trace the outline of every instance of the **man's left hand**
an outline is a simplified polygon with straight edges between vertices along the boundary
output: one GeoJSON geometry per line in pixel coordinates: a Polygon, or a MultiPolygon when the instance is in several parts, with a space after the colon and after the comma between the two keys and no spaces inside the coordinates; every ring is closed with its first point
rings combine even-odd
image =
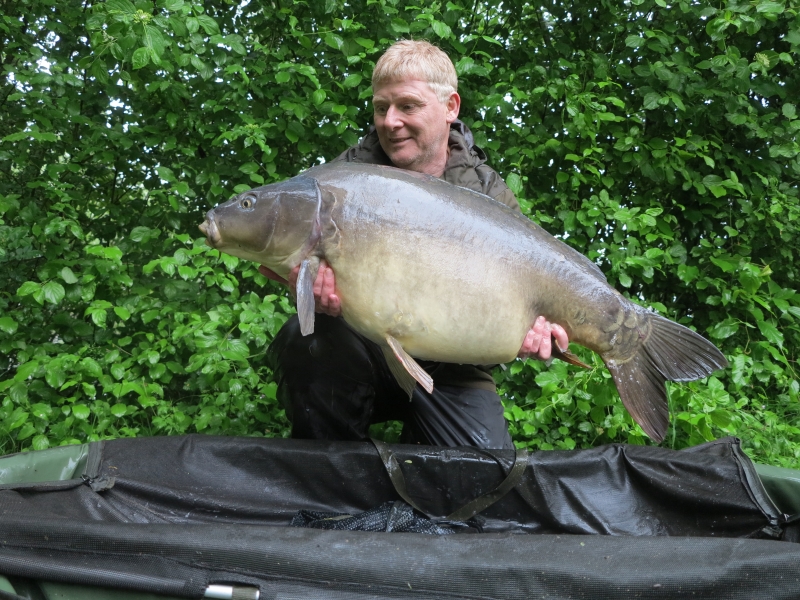
{"type": "Polygon", "coordinates": [[[528,332],[518,355],[519,358],[532,358],[545,361],[549,360],[552,356],[552,340],[554,339],[559,350],[564,351],[568,349],[569,343],[568,337],[566,331],[559,324],[552,324],[540,315],[536,320],[531,328],[528,332]]]}

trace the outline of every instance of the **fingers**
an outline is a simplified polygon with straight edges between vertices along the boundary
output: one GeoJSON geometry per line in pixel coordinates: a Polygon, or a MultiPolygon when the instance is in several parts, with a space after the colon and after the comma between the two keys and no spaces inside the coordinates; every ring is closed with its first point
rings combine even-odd
{"type": "Polygon", "coordinates": [[[316,311],[336,317],[341,315],[341,305],[339,297],[335,292],[335,274],[326,261],[322,260],[314,284],[314,291],[316,311]]]}
{"type": "Polygon", "coordinates": [[[321,298],[325,272],[328,267],[327,263],[323,260],[321,260],[319,265],[318,272],[314,281],[313,290],[314,295],[318,305],[321,298]]]}
{"type": "Polygon", "coordinates": [[[547,361],[551,359],[553,351],[553,343],[555,343],[557,348],[563,352],[567,350],[569,346],[569,341],[568,336],[564,328],[557,324],[552,324],[542,316],[539,316],[534,323],[526,335],[519,353],[517,357],[524,358],[532,358],[547,361]]]}
{"type": "Polygon", "coordinates": [[[518,355],[521,359],[530,357],[537,358],[541,358],[546,346],[547,352],[547,358],[549,358],[550,350],[550,324],[540,315],[536,320],[524,339],[522,347],[518,355]]]}
{"type": "Polygon", "coordinates": [[[341,303],[338,295],[334,294],[330,294],[328,297],[329,302],[328,305],[327,314],[331,316],[336,317],[341,316],[341,303]]]}
{"type": "Polygon", "coordinates": [[[560,351],[563,352],[567,351],[569,347],[569,341],[568,336],[566,332],[563,327],[557,324],[552,324],[551,327],[552,336],[555,340],[557,346],[560,351]]]}
{"type": "Polygon", "coordinates": [[[538,323],[540,319],[543,322],[541,326],[541,336],[538,351],[538,359],[546,361],[551,358],[552,350],[551,324],[542,317],[538,317],[537,322],[538,323]]]}
{"type": "MultiPolygon", "coordinates": [[[[535,333],[533,328],[529,329],[523,342],[523,344],[518,355],[521,358],[526,358],[536,352],[531,348],[533,348],[535,333]]],[[[537,348],[538,350],[538,343],[537,348]]]]}
{"type": "MultiPolygon", "coordinates": [[[[341,315],[341,304],[340,299],[335,292],[335,276],[333,271],[325,260],[321,260],[319,267],[313,286],[313,292],[315,299],[315,311],[337,317],[341,315]]],[[[296,296],[296,287],[300,266],[300,264],[291,270],[288,276],[288,281],[284,280],[288,285],[293,296],[296,296]]],[[[258,268],[265,276],[269,277],[269,275],[260,269],[270,270],[265,267],[258,268]]]]}

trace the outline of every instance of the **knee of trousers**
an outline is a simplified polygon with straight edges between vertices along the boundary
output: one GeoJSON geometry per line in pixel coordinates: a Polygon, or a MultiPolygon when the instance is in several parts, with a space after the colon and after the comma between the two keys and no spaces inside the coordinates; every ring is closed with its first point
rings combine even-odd
{"type": "Polygon", "coordinates": [[[286,379],[299,384],[303,387],[320,378],[346,378],[367,381],[372,379],[374,370],[374,353],[370,342],[348,328],[342,319],[317,314],[315,320],[315,328],[313,333],[306,336],[301,335],[298,317],[293,315],[280,330],[267,351],[267,364],[274,372],[279,384],[286,379]]]}

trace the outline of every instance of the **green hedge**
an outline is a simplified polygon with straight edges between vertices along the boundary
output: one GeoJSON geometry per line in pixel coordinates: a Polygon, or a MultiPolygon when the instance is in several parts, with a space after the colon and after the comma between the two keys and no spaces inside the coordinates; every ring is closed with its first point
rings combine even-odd
{"type": "MultiPolygon", "coordinates": [[[[258,3],[112,0],[96,3],[33,1],[5,3],[0,22],[0,112],[0,452],[115,437],[196,432],[285,437],[288,427],[263,358],[266,346],[294,308],[284,289],[267,282],[254,267],[206,248],[196,227],[207,209],[242,189],[290,177],[352,145],[371,120],[369,76],[376,59],[389,43],[401,37],[429,38],[452,56],[461,80],[462,114],[531,217],[597,262],[612,284],[635,300],[696,329],[719,344],[733,365],[705,381],[670,387],[673,426],[665,443],[675,449],[725,435],[737,435],[760,462],[796,467],[799,453],[797,354],[800,297],[797,293],[798,128],[800,22],[796,4],[762,0],[712,4],[642,0],[620,3],[445,2],[419,9],[419,3],[393,0],[258,3]]],[[[592,371],[519,360],[496,372],[516,443],[535,449],[586,447],[614,441],[647,443],[625,411],[599,358],[584,352],[592,371]]],[[[381,433],[390,439],[398,431],[393,423],[381,433]]]]}

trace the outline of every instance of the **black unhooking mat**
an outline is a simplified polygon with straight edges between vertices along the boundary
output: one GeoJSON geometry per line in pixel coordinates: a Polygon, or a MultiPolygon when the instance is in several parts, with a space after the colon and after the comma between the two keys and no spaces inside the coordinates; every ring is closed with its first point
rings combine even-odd
{"type": "Polygon", "coordinates": [[[523,452],[358,443],[189,436],[118,440],[91,444],[71,480],[0,485],[0,575],[72,583],[200,599],[211,584],[236,584],[260,589],[261,598],[795,598],[800,597],[800,551],[792,518],[776,509],[736,439],[729,438],[680,452],[653,447],[614,445],[580,451],[523,452]],[[422,533],[375,533],[375,519],[358,516],[373,509],[389,522],[408,524],[418,518],[422,533]],[[371,532],[290,527],[290,523],[324,527],[327,519],[341,530],[341,521],[370,522],[371,532]]]}

